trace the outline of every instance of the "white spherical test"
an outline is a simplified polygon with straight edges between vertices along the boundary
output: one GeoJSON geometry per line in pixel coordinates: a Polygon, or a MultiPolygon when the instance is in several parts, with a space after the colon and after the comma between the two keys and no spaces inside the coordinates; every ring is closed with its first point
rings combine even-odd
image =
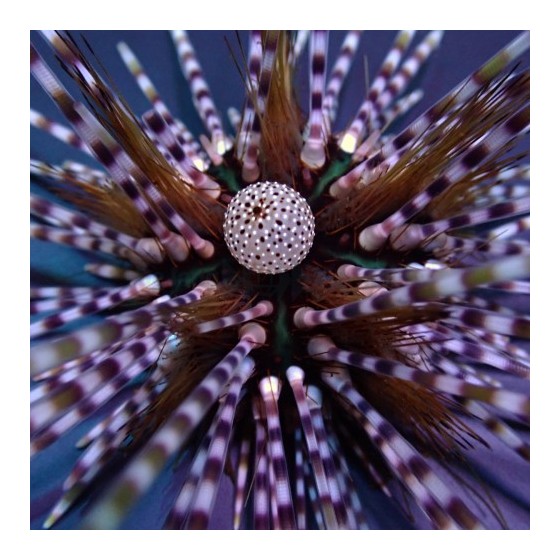
{"type": "Polygon", "coordinates": [[[254,272],[268,274],[278,274],[290,270],[302,262],[312,246],[314,235],[314,218],[311,210],[305,199],[289,186],[274,182],[259,182],[246,187],[233,198],[226,211],[224,226],[224,238],[231,254],[241,265],[254,272]]]}

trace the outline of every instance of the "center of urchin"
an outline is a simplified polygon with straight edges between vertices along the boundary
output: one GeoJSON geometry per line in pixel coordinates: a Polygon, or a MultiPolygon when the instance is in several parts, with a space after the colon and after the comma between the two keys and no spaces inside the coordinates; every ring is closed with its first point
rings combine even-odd
{"type": "Polygon", "coordinates": [[[303,261],[312,246],[314,235],[314,217],[308,204],[302,196],[287,185],[274,182],[260,182],[249,185],[239,192],[231,201],[226,211],[224,226],[224,237],[230,253],[242,266],[254,272],[268,274],[279,274],[292,269],[303,261]]]}

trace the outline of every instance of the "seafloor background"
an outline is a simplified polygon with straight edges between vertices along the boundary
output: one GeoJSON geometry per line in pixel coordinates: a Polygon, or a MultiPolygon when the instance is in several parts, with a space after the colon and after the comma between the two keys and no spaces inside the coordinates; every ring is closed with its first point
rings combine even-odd
{"type": "MultiPolygon", "coordinates": [[[[171,39],[166,32],[107,31],[82,33],[123,96],[138,116],[150,106],[119,57],[115,47],[119,41],[125,41],[135,52],[173,114],[185,122],[196,136],[204,131],[192,104],[189,89],[181,73],[171,39]]],[[[424,97],[418,106],[392,129],[397,131],[431,105],[518,34],[514,31],[461,31],[446,33],[441,46],[415,84],[424,90],[424,97]]],[[[242,110],[244,84],[229,50],[240,60],[239,43],[246,50],[248,33],[224,31],[197,31],[190,34],[217,106],[226,122],[226,109],[231,106],[242,110]]],[[[529,466],[508,449],[493,443],[494,450],[480,450],[472,454],[479,473],[486,481],[511,529],[529,528],[529,466]]],[[[59,488],[80,453],[72,444],[92,426],[94,419],[80,425],[59,441],[33,459],[31,466],[31,529],[39,529],[60,494],[59,488]]],[[[367,90],[366,65],[370,82],[395,36],[393,31],[365,33],[341,99],[335,132],[344,127],[355,113],[367,90]]],[[[82,268],[90,259],[79,252],[31,239],[31,282],[49,285],[66,284],[85,285],[96,282],[82,268]]],[[[123,526],[129,529],[157,528],[161,526],[177,489],[177,473],[170,464],[146,496],[142,498],[123,526]]],[[[363,481],[360,492],[374,529],[412,529],[411,523],[378,492],[371,490],[363,481]]],[[[71,159],[91,164],[89,157],[32,128],[31,133],[31,157],[55,164],[71,159]]],[[[227,477],[223,477],[221,494],[212,523],[213,528],[229,528],[232,486],[227,477]]],[[[65,122],[54,105],[36,82],[31,79],[31,103],[33,108],[60,122],[65,122]]],[[[72,510],[55,528],[60,529],[78,529],[84,505],[72,510]]],[[[31,32],[32,41],[55,69],[57,64],[39,34],[31,32]]],[[[331,65],[344,35],[344,32],[332,32],[329,44],[331,65]]],[[[300,72],[302,107],[307,108],[307,78],[305,72],[300,72]]],[[[72,82],[59,70],[65,84],[72,82]]],[[[527,53],[521,60],[526,66],[529,58],[527,53]]],[[[305,67],[307,57],[301,59],[305,67]]]]}

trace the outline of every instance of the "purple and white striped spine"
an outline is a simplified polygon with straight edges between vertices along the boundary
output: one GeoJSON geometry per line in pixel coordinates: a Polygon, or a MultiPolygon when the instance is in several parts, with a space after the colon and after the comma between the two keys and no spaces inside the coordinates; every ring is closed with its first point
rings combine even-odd
{"type": "Polygon", "coordinates": [[[65,310],[59,312],[37,321],[31,324],[30,329],[30,334],[31,338],[37,337],[77,319],[81,318],[118,305],[126,301],[146,296],[156,296],[159,292],[160,287],[158,279],[155,275],[149,275],[139,280],[136,280],[124,287],[111,290],[107,293],[65,310]]]}
{"type": "Polygon", "coordinates": [[[269,506],[270,502],[269,498],[270,494],[268,468],[269,458],[266,431],[266,422],[264,416],[264,404],[259,396],[255,395],[252,402],[252,410],[255,429],[254,452],[254,462],[253,514],[254,528],[257,530],[266,530],[270,529],[270,517],[269,506]]]}
{"type": "Polygon", "coordinates": [[[339,95],[352,64],[359,44],[362,31],[349,31],[346,36],[341,46],[339,55],[332,69],[326,88],[322,107],[329,134],[336,118],[338,106],[338,101],[339,95]]]}
{"type": "Polygon", "coordinates": [[[183,31],[170,31],[182,66],[183,72],[190,86],[194,104],[200,116],[211,136],[212,144],[214,148],[220,156],[224,155],[232,146],[231,140],[225,134],[222,123],[212,98],[209,87],[203,75],[202,69],[196,57],[196,55],[187,33],[183,31]]]}
{"type": "Polygon", "coordinates": [[[246,144],[243,146],[244,152],[242,163],[242,179],[248,183],[252,183],[256,181],[261,173],[258,164],[258,159],[261,134],[261,116],[265,114],[266,103],[270,87],[274,65],[276,60],[276,54],[279,37],[279,32],[273,31],[269,31],[263,41],[264,45],[263,47],[262,62],[258,79],[258,86],[256,92],[256,114],[252,121],[252,125],[250,133],[246,140],[246,144]]]}
{"type": "Polygon", "coordinates": [[[325,525],[326,529],[336,529],[340,528],[334,508],[332,491],[325,470],[323,463],[306,396],[306,390],[303,385],[304,373],[302,369],[297,366],[290,366],[285,373],[291,386],[296,402],[304,434],[310,462],[315,483],[318,493],[325,525]]]}
{"type": "Polygon", "coordinates": [[[328,31],[313,31],[311,35],[310,54],[310,103],[309,118],[306,128],[307,133],[301,153],[301,160],[309,169],[317,170],[324,166],[326,159],[326,149],[328,129],[325,123],[323,108],[323,100],[326,77],[326,70],[328,43],[328,31]]]}
{"type": "Polygon", "coordinates": [[[247,90],[246,102],[239,131],[238,137],[236,141],[236,155],[239,161],[244,161],[250,139],[256,112],[253,99],[257,93],[263,57],[263,45],[260,31],[254,30],[249,33],[248,64],[248,77],[246,86],[247,90]]]}
{"type": "Polygon", "coordinates": [[[91,156],[92,154],[86,143],[72,130],[46,117],[37,111],[30,109],[30,124],[41,130],[43,130],[47,132],[57,139],[69,145],[79,149],[85,153],[91,156]]]}
{"type": "Polygon", "coordinates": [[[237,406],[242,386],[254,370],[255,363],[250,358],[246,358],[231,380],[228,392],[217,415],[218,421],[212,437],[208,452],[208,456],[190,507],[190,513],[186,525],[186,529],[207,529],[210,521],[210,516],[216,501],[219,484],[226,460],[237,406]]]}
{"type": "Polygon", "coordinates": [[[287,467],[285,458],[278,406],[278,400],[281,388],[281,381],[276,377],[270,376],[262,379],[259,383],[259,388],[264,404],[267,427],[268,441],[270,445],[270,460],[275,481],[275,485],[270,489],[271,493],[275,493],[277,503],[280,528],[285,529],[295,529],[296,525],[287,467]]]}

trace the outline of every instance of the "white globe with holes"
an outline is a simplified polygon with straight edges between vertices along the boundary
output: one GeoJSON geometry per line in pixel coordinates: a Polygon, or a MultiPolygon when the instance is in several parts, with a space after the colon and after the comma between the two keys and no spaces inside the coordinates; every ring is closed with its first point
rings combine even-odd
{"type": "Polygon", "coordinates": [[[260,182],[249,185],[242,190],[232,199],[226,211],[224,226],[224,235],[226,243],[233,257],[244,267],[254,272],[266,274],[279,274],[292,269],[304,260],[312,246],[314,235],[314,218],[311,210],[305,199],[293,189],[286,185],[274,182],[260,182]]]}

